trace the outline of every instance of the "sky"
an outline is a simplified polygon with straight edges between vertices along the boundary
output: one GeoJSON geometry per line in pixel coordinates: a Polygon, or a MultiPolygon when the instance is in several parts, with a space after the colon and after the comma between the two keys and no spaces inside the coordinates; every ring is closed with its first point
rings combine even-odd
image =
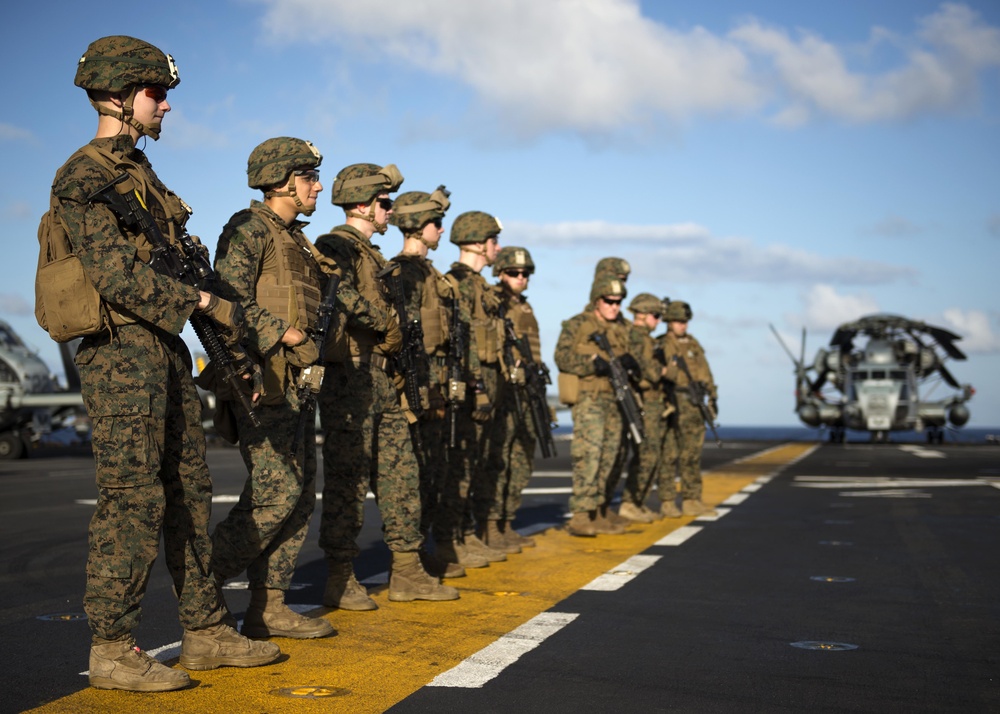
{"type": "MultiPolygon", "coordinates": [[[[212,249],[227,218],[261,195],[246,186],[246,158],[261,140],[284,135],[309,139],[321,150],[326,187],[341,168],[357,162],[396,163],[405,177],[402,191],[448,186],[453,203],[445,224],[464,211],[483,210],[502,219],[501,245],[527,246],[537,266],[527,294],[541,324],[543,349],[549,363],[563,321],[584,309],[597,260],[623,256],[633,267],[627,288],[690,302],[694,315],[688,329],[705,347],[719,387],[720,423],[727,425],[795,425],[793,365],[768,328],[772,323],[797,354],[806,327],[808,362],[839,324],[876,312],[899,314],[957,331],[969,361],[948,363],[958,380],[975,386],[970,426],[1000,426],[1000,311],[996,275],[1000,260],[1000,3],[990,0],[947,3],[918,0],[841,0],[835,3],[790,3],[776,0],[643,2],[632,0],[412,0],[374,5],[343,0],[226,0],[120,5],[102,14],[92,3],[60,1],[13,4],[0,27],[0,156],[0,221],[5,249],[0,269],[0,315],[59,372],[58,348],[34,322],[33,291],[37,228],[56,169],[96,131],[96,114],[72,80],[77,62],[91,40],[110,34],[136,35],[173,55],[180,73],[160,140],[144,146],[160,178],[195,209],[188,228],[212,249]]],[[[314,239],[343,220],[325,191],[305,233],[314,239]]],[[[388,257],[399,252],[402,236],[394,228],[376,241],[388,257]]],[[[445,242],[431,257],[442,270],[458,257],[456,247],[445,242]]]]}

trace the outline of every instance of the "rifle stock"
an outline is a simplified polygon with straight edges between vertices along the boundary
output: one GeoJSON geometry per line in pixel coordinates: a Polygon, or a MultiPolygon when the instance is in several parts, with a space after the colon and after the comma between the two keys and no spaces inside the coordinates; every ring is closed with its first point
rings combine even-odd
{"type": "Polygon", "coordinates": [[[614,352],[605,334],[599,332],[595,332],[590,335],[591,341],[595,342],[599,348],[607,354],[611,372],[610,376],[615,398],[626,422],[629,434],[633,442],[637,446],[641,444],[645,437],[643,419],[643,413],[638,400],[629,382],[627,372],[621,363],[620,359],[614,352]]]}
{"type": "Polygon", "coordinates": [[[715,422],[716,415],[713,409],[706,401],[708,395],[703,383],[693,379],[686,362],[683,356],[676,356],[677,363],[680,368],[688,378],[690,394],[692,400],[698,407],[703,419],[708,425],[719,448],[723,448],[723,444],[718,434],[715,422]]]}

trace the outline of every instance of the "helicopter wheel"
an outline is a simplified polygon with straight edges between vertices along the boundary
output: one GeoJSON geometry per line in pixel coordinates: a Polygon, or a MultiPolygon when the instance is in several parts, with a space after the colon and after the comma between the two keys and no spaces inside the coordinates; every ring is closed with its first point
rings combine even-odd
{"type": "Polygon", "coordinates": [[[24,443],[19,434],[12,432],[5,432],[0,435],[0,460],[13,460],[21,458],[25,450],[24,443]]]}

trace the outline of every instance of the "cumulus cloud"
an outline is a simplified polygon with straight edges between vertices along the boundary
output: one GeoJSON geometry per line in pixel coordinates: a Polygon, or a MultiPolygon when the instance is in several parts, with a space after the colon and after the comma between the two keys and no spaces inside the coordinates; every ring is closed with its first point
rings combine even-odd
{"type": "Polygon", "coordinates": [[[800,322],[810,329],[823,330],[832,330],[845,322],[854,321],[864,316],[879,312],[879,305],[872,296],[863,293],[855,294],[841,294],[830,284],[818,284],[811,287],[802,297],[804,308],[801,316],[785,316],[791,322],[800,322]]]}
{"type": "Polygon", "coordinates": [[[24,296],[11,293],[0,293],[0,314],[7,315],[32,315],[35,307],[27,301],[24,296]]]}
{"type": "Polygon", "coordinates": [[[373,20],[372,7],[348,0],[259,0],[267,8],[260,26],[265,39],[277,44],[334,43],[356,58],[388,62],[455,80],[472,91],[478,105],[498,115],[506,131],[528,137],[566,129],[588,135],[611,135],[703,115],[765,113],[780,124],[797,125],[822,116],[853,122],[891,121],[965,105],[976,95],[980,71],[1000,64],[1000,32],[963,4],[944,4],[938,11],[918,20],[915,33],[904,37],[879,28],[870,29],[869,44],[894,55],[891,67],[872,67],[870,56],[837,46],[814,33],[768,26],[756,19],[745,20],[723,35],[698,26],[678,30],[643,15],[638,0],[508,0],[485,3],[457,3],[447,0],[399,3],[373,20]]]}
{"type": "Polygon", "coordinates": [[[957,308],[951,308],[944,311],[943,316],[944,326],[958,334],[963,338],[957,345],[964,353],[1000,353],[1000,335],[994,329],[995,317],[993,320],[985,311],[972,309],[964,311],[957,308]]]}
{"type": "Polygon", "coordinates": [[[572,244],[576,246],[593,246],[614,252],[618,248],[608,248],[613,244],[628,244],[631,249],[628,255],[635,256],[637,249],[642,251],[642,258],[630,258],[635,275],[653,280],[666,279],[678,285],[700,282],[733,281],[769,283],[831,283],[865,285],[884,284],[915,277],[915,271],[910,268],[853,257],[826,256],[776,244],[762,246],[747,238],[713,236],[707,228],[694,223],[658,225],[620,225],[599,221],[544,223],[511,222],[505,225],[504,235],[507,243],[538,247],[572,244]]]}

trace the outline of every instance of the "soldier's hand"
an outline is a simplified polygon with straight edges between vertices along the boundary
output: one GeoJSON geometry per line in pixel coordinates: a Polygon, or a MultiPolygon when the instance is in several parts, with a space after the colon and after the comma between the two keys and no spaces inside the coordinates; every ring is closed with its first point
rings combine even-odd
{"type": "Polygon", "coordinates": [[[479,422],[484,422],[489,420],[492,414],[493,407],[490,401],[489,396],[485,391],[485,386],[480,381],[476,386],[474,394],[474,406],[472,416],[473,420],[479,422]]]}
{"type": "Polygon", "coordinates": [[[263,390],[263,374],[260,366],[247,355],[239,345],[232,349],[234,368],[244,382],[244,387],[251,396],[251,403],[256,404],[263,390]]]}
{"type": "Polygon", "coordinates": [[[383,350],[386,354],[394,354],[400,351],[402,347],[403,339],[398,320],[394,313],[389,315],[388,325],[385,331],[385,336],[381,346],[383,350]]]}
{"type": "Polygon", "coordinates": [[[289,364],[301,368],[305,368],[318,362],[320,356],[316,343],[305,335],[300,343],[285,349],[285,357],[289,364]]]}
{"type": "Polygon", "coordinates": [[[718,415],[718,405],[716,396],[709,399],[709,406],[713,414],[717,417],[718,415]]]}
{"type": "Polygon", "coordinates": [[[241,343],[245,335],[245,314],[241,305],[221,298],[214,294],[209,294],[208,302],[200,311],[222,327],[226,333],[224,337],[226,344],[231,348],[241,343]]]}
{"type": "Polygon", "coordinates": [[[610,363],[599,355],[594,355],[593,364],[596,376],[607,376],[611,374],[610,363]]]}
{"type": "Polygon", "coordinates": [[[630,354],[624,354],[620,357],[620,361],[623,367],[631,378],[638,379],[641,375],[641,369],[637,360],[630,354]]]}

